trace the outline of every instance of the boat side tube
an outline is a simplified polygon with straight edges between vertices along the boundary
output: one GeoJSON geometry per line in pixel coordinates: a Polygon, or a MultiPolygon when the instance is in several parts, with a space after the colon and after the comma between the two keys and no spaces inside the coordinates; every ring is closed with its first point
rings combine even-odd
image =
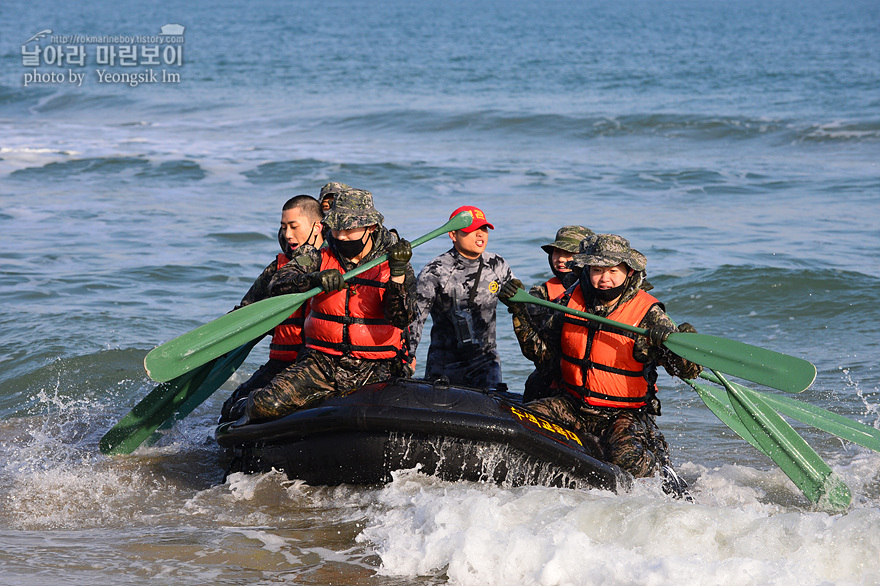
{"type": "Polygon", "coordinates": [[[317,407],[297,412],[277,420],[260,423],[222,424],[215,433],[218,444],[235,452],[242,470],[249,472],[266,471],[272,468],[285,470],[291,478],[301,478],[312,484],[360,483],[369,484],[389,481],[391,471],[420,466],[424,472],[452,480],[493,481],[503,485],[540,484],[581,488],[587,486],[616,491],[629,489],[633,479],[628,473],[599,459],[601,451],[593,438],[585,438],[533,414],[509,395],[402,378],[367,386],[342,396],[329,399],[317,407]]]}

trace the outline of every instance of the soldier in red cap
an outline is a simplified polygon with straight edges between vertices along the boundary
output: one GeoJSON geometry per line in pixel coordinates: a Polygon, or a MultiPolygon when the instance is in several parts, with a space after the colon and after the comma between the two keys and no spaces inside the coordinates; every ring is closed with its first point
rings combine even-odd
{"type": "Polygon", "coordinates": [[[410,352],[414,356],[428,314],[432,317],[431,339],[426,361],[425,378],[432,380],[445,376],[451,383],[475,387],[494,388],[501,382],[501,367],[496,345],[496,312],[497,294],[501,286],[515,278],[507,262],[499,255],[486,251],[490,229],[495,229],[487,220],[482,210],[473,206],[462,206],[453,212],[450,218],[463,211],[470,211],[474,217],[469,227],[449,233],[454,247],[427,264],[418,277],[416,300],[419,316],[410,329],[410,352]]]}

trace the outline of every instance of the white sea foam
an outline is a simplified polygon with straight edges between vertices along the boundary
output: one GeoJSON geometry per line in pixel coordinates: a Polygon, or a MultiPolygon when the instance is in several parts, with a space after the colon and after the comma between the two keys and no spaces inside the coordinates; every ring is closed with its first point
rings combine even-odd
{"type": "Polygon", "coordinates": [[[531,487],[507,491],[483,485],[441,483],[412,473],[397,474],[393,483],[378,493],[375,511],[359,539],[373,543],[382,559],[381,574],[411,578],[445,573],[452,584],[473,585],[540,584],[544,585],[633,584],[773,584],[868,583],[880,576],[880,561],[876,556],[880,535],[863,535],[853,529],[880,521],[877,509],[857,509],[843,516],[816,512],[788,512],[775,505],[762,504],[760,491],[739,486],[736,479],[749,471],[729,469],[705,472],[694,488],[697,503],[684,503],[659,496],[651,485],[638,483],[632,494],[614,495],[598,491],[576,491],[531,487]]]}

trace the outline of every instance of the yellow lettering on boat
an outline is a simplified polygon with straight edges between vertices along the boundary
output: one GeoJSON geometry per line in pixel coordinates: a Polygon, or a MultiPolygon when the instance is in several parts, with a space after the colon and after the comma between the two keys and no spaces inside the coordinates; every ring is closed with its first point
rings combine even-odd
{"type": "Polygon", "coordinates": [[[512,414],[521,420],[525,420],[544,429],[552,432],[574,441],[581,445],[583,445],[578,436],[573,432],[564,428],[557,424],[538,417],[526,411],[522,411],[512,406],[507,406],[512,414]]]}

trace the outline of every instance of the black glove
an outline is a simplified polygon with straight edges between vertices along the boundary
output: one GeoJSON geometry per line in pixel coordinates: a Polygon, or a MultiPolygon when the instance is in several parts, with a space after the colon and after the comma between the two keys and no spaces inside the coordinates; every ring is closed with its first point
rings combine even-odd
{"type": "Polygon", "coordinates": [[[389,247],[387,252],[390,274],[393,278],[405,275],[407,265],[412,257],[412,247],[409,241],[402,239],[389,247]]]}
{"type": "Polygon", "coordinates": [[[666,341],[670,334],[675,332],[675,329],[665,325],[656,325],[648,328],[646,333],[650,345],[656,347],[662,347],[664,342],[666,341]]]}
{"type": "Polygon", "coordinates": [[[221,411],[221,415],[218,423],[222,423],[233,420],[230,415],[232,407],[243,398],[247,398],[248,394],[247,388],[238,387],[229,398],[228,397],[222,406],[221,411]]]}
{"type": "Polygon", "coordinates": [[[697,333],[696,328],[690,324],[686,322],[678,325],[677,332],[682,333],[697,333]]]}
{"type": "Polygon", "coordinates": [[[246,414],[246,410],[248,397],[246,395],[242,397],[233,395],[225,401],[221,411],[221,416],[218,422],[220,424],[227,422],[236,421],[246,414]]]}
{"type": "Polygon", "coordinates": [[[517,290],[524,289],[523,283],[518,279],[515,278],[510,280],[501,287],[498,292],[498,300],[509,307],[511,305],[509,299],[519,291],[517,290]]]}
{"type": "Polygon", "coordinates": [[[323,291],[327,293],[344,290],[347,285],[338,269],[328,269],[323,271],[312,273],[310,276],[309,283],[312,288],[316,287],[320,287],[323,291]]]}

